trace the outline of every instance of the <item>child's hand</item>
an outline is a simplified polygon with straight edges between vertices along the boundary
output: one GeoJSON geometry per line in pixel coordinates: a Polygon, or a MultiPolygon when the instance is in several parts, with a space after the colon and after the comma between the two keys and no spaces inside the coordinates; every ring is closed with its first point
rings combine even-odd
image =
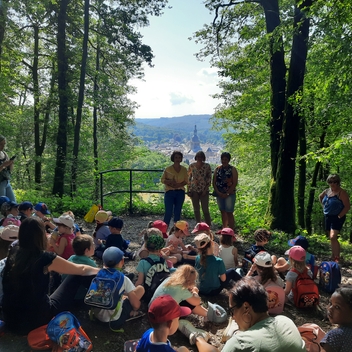
{"type": "Polygon", "coordinates": [[[102,244],[104,242],[100,239],[97,240],[98,244],[102,244]]]}
{"type": "Polygon", "coordinates": [[[192,294],[198,294],[199,293],[199,289],[195,286],[191,289],[192,294]]]}

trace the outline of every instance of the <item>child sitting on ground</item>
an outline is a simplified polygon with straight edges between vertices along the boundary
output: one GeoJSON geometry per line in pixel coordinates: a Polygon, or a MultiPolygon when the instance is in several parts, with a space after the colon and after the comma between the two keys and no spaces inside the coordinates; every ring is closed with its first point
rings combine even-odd
{"type": "MultiPolygon", "coordinates": [[[[137,256],[138,256],[142,259],[147,257],[149,256],[149,252],[147,248],[146,249],[146,244],[150,236],[155,235],[159,236],[163,238],[164,238],[162,232],[157,228],[147,228],[149,229],[144,229],[140,234],[140,236],[143,236],[143,242],[141,247],[137,252],[137,256]]],[[[173,264],[177,264],[177,258],[174,256],[170,256],[171,249],[174,247],[170,246],[168,247],[163,247],[160,251],[161,257],[165,259],[167,263],[169,268],[173,268],[173,264]]]]}
{"type": "MultiPolygon", "coordinates": [[[[244,257],[242,261],[242,269],[244,274],[246,274],[250,268],[253,262],[255,255],[262,251],[267,251],[264,247],[269,241],[271,237],[271,232],[265,229],[257,229],[254,234],[255,244],[251,245],[249,249],[245,251],[244,257]]],[[[276,256],[272,255],[272,262],[275,266],[277,260],[276,256]]]]}
{"type": "MultiPolygon", "coordinates": [[[[72,247],[75,254],[69,257],[67,260],[76,264],[83,264],[88,265],[93,267],[97,267],[96,262],[91,258],[94,254],[94,245],[93,238],[89,235],[84,235],[84,234],[75,237],[72,242],[72,247]]],[[[87,291],[87,287],[82,286],[78,290],[76,294],[75,298],[82,301],[87,291]]],[[[62,280],[63,280],[69,275],[62,275],[62,280]]]]}
{"type": "Polygon", "coordinates": [[[58,228],[58,234],[54,232],[50,238],[50,243],[52,250],[64,259],[68,259],[74,252],[72,246],[72,242],[75,237],[73,233],[74,220],[68,215],[61,215],[59,218],[53,219],[56,224],[58,228]]]}
{"type": "Polygon", "coordinates": [[[215,238],[214,234],[211,230],[209,225],[207,223],[203,222],[195,224],[195,227],[191,233],[196,236],[197,235],[201,233],[206,233],[214,243],[213,244],[213,248],[214,254],[215,256],[219,256],[219,247],[218,240],[219,239],[215,238]]]}
{"type": "Polygon", "coordinates": [[[164,221],[160,220],[155,220],[157,221],[150,221],[148,224],[148,228],[155,228],[159,229],[162,233],[164,239],[168,238],[167,230],[168,226],[164,221]]]}
{"type": "MultiPolygon", "coordinates": [[[[312,272],[313,276],[313,278],[315,278],[318,270],[318,266],[315,266],[315,260],[314,255],[313,255],[307,251],[309,246],[309,244],[307,238],[303,236],[300,235],[295,238],[288,241],[288,245],[291,247],[297,245],[297,246],[301,246],[306,252],[306,264],[312,272]]],[[[290,262],[284,258],[280,257],[275,265],[275,269],[280,273],[278,274],[286,274],[287,272],[290,268],[290,262]]],[[[289,250],[285,251],[285,255],[288,255],[289,250]]]]}
{"type": "Polygon", "coordinates": [[[148,312],[148,317],[152,327],[144,333],[137,346],[136,351],[139,352],[149,352],[153,351],[164,352],[189,352],[189,349],[183,346],[177,348],[173,348],[167,336],[173,335],[178,329],[189,338],[191,345],[197,344],[198,351],[203,352],[207,351],[208,352],[219,351],[214,347],[213,347],[206,342],[209,338],[209,334],[205,331],[194,327],[190,322],[184,319],[180,320],[178,319],[182,316],[190,315],[191,311],[188,307],[180,307],[172,297],[168,295],[157,297],[150,306],[148,312]]]}
{"type": "Polygon", "coordinates": [[[136,256],[136,252],[127,251],[128,246],[129,242],[125,240],[122,236],[121,232],[123,227],[123,220],[117,217],[113,217],[112,219],[108,221],[108,225],[110,232],[104,244],[103,240],[98,240],[99,245],[100,243],[100,247],[104,252],[108,248],[113,246],[118,248],[124,252],[124,256],[131,260],[134,260],[136,256]]]}
{"type": "Polygon", "coordinates": [[[94,231],[93,234],[94,243],[96,248],[94,254],[96,257],[101,259],[104,251],[101,247],[100,249],[100,243],[106,240],[109,235],[110,235],[110,231],[107,225],[107,222],[111,216],[111,212],[108,212],[103,210],[99,210],[96,214],[95,216],[96,226],[94,231]]]}
{"type": "Polygon", "coordinates": [[[220,244],[219,251],[219,257],[223,259],[225,266],[226,269],[235,268],[238,266],[238,253],[237,248],[233,246],[233,242],[237,240],[236,239],[234,232],[231,228],[223,228],[221,231],[220,236],[221,234],[220,240],[221,246],[220,244]]]}
{"type": "MultiPolygon", "coordinates": [[[[169,275],[170,272],[167,265],[165,261],[161,256],[160,250],[164,247],[165,242],[163,238],[157,235],[151,235],[148,239],[146,243],[146,247],[149,252],[148,257],[140,260],[137,266],[136,270],[138,273],[138,277],[135,285],[144,285],[146,292],[144,300],[149,302],[155,292],[148,292],[148,286],[151,286],[146,284],[146,279],[150,280],[149,285],[152,281],[153,277],[148,277],[148,272],[152,265],[157,263],[161,263],[159,272],[165,273],[165,277],[169,275]]],[[[155,291],[156,287],[153,288],[155,291]]],[[[154,275],[157,273],[153,273],[154,275]]]]}
{"type": "Polygon", "coordinates": [[[320,342],[322,348],[321,352],[347,352],[352,351],[352,289],[351,285],[341,285],[332,295],[329,301],[329,304],[327,308],[327,315],[331,324],[337,324],[338,327],[327,332],[320,342]]]}
{"type": "MultiPolygon", "coordinates": [[[[141,304],[140,300],[144,293],[144,287],[136,284],[136,288],[128,277],[124,276],[124,281],[120,290],[120,292],[127,296],[122,302],[122,304],[118,304],[116,308],[111,310],[107,309],[92,308],[91,314],[100,321],[108,323],[111,330],[115,332],[119,331],[126,321],[138,318],[144,315],[144,314],[138,311],[141,304]]],[[[110,270],[121,270],[124,264],[124,254],[118,247],[110,247],[105,250],[102,257],[104,266],[110,270]]]]}
{"type": "Polygon", "coordinates": [[[176,271],[172,273],[170,277],[164,280],[156,290],[151,300],[152,303],[157,297],[165,295],[170,295],[179,304],[190,308],[193,314],[205,317],[207,316],[208,310],[202,306],[202,301],[199,295],[199,290],[196,285],[196,282],[198,278],[198,274],[194,267],[190,265],[186,264],[178,267],[176,271]]]}
{"type": "Polygon", "coordinates": [[[289,258],[291,269],[287,273],[285,279],[286,283],[285,290],[285,294],[287,298],[286,300],[293,301],[294,298],[292,289],[295,287],[296,280],[299,274],[307,271],[308,275],[312,278],[312,273],[307,267],[305,262],[306,254],[305,250],[299,246],[293,246],[289,251],[289,258]]]}
{"type": "Polygon", "coordinates": [[[183,254],[188,254],[192,255],[196,254],[195,252],[191,253],[190,252],[195,250],[195,248],[189,245],[185,246],[183,242],[183,238],[190,235],[189,230],[188,231],[189,226],[186,221],[181,220],[176,222],[170,231],[169,236],[166,241],[166,247],[172,246],[171,252],[170,254],[176,257],[178,262],[181,262],[183,258],[183,254]]]}
{"type": "Polygon", "coordinates": [[[199,283],[199,291],[201,295],[217,295],[221,292],[223,288],[228,287],[232,285],[231,281],[233,282],[242,278],[233,268],[226,270],[223,260],[220,258],[213,255],[213,242],[207,234],[203,233],[196,236],[194,240],[199,253],[196,258],[195,267],[198,273],[200,282],[199,283]]]}

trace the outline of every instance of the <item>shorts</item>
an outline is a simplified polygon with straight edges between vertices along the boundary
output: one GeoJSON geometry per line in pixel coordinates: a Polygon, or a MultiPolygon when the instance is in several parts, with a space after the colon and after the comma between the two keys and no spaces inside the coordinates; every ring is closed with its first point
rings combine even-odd
{"type": "Polygon", "coordinates": [[[216,198],[217,200],[218,207],[220,211],[224,211],[229,213],[233,213],[234,212],[236,197],[236,193],[230,195],[225,198],[218,197],[216,198]]]}
{"type": "Polygon", "coordinates": [[[326,231],[335,230],[340,231],[346,219],[346,215],[340,218],[338,218],[338,215],[325,215],[325,229],[326,231]]]}

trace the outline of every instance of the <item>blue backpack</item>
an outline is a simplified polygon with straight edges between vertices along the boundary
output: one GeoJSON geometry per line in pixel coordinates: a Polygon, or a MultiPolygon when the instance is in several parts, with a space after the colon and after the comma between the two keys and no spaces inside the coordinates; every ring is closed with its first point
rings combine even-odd
{"type": "Polygon", "coordinates": [[[329,261],[325,261],[323,262],[322,262],[319,268],[319,285],[322,290],[329,293],[333,293],[338,286],[341,282],[341,274],[339,266],[336,262],[329,261]]]}
{"type": "Polygon", "coordinates": [[[124,274],[115,269],[111,268],[103,268],[98,272],[97,276],[93,279],[86,295],[83,301],[88,305],[94,306],[103,309],[115,309],[120,301],[122,295],[124,291],[120,292],[122,286],[124,282],[124,274]]]}

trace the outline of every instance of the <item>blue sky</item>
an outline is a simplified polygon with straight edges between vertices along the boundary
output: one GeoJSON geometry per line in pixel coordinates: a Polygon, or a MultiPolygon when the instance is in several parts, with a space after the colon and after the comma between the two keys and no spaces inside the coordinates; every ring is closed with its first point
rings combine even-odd
{"type": "Polygon", "coordinates": [[[151,118],[181,116],[191,114],[212,114],[218,102],[209,95],[219,92],[217,85],[218,80],[216,70],[211,69],[208,61],[199,62],[194,55],[200,50],[201,46],[188,39],[193,33],[202,28],[205,23],[211,23],[213,16],[205,7],[201,0],[170,0],[169,4],[172,8],[166,9],[161,17],[150,17],[150,27],[142,28],[141,32],[144,38],[144,43],[152,46],[154,57],[154,68],[145,67],[145,74],[144,81],[135,80],[131,83],[138,88],[138,93],[131,96],[132,100],[136,101],[140,106],[135,115],[136,118],[151,118]]]}

